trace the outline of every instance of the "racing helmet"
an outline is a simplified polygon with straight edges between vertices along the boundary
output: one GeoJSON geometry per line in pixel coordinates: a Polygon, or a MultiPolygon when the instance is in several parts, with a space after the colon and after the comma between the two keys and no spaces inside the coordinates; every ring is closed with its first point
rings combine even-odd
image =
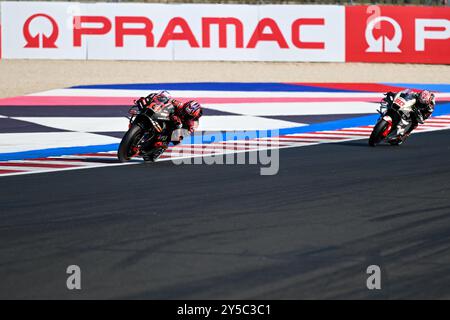
{"type": "Polygon", "coordinates": [[[419,103],[424,105],[428,105],[432,103],[432,100],[433,96],[431,92],[427,90],[424,90],[419,93],[418,100],[419,103]]]}
{"type": "Polygon", "coordinates": [[[197,120],[201,117],[203,112],[201,105],[196,101],[192,100],[187,102],[183,105],[183,112],[185,117],[191,120],[197,120]]]}

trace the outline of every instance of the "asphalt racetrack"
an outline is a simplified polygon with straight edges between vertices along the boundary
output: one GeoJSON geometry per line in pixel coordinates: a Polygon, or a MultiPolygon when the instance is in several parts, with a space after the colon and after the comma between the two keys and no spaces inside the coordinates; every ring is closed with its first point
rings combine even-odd
{"type": "Polygon", "coordinates": [[[87,298],[202,299],[399,298],[450,298],[450,170],[450,130],[413,135],[402,147],[380,146],[372,149],[362,140],[280,150],[280,167],[277,175],[261,177],[259,165],[176,165],[169,161],[157,163],[5,177],[0,180],[1,199],[0,242],[0,299],[29,298],[72,299],[87,298]],[[66,287],[66,267],[73,264],[81,266],[82,290],[69,291],[66,287]],[[382,290],[368,290],[366,268],[373,264],[381,266],[382,290]]]}

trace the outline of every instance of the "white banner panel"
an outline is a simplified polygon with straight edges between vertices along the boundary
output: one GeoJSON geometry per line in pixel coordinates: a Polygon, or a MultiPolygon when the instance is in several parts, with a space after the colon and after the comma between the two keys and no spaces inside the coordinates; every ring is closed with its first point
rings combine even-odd
{"type": "Polygon", "coordinates": [[[345,61],[345,8],[341,6],[261,5],[175,4],[60,3],[36,2],[2,2],[3,46],[3,58],[89,59],[152,60],[199,60],[274,61],[345,61]]]}

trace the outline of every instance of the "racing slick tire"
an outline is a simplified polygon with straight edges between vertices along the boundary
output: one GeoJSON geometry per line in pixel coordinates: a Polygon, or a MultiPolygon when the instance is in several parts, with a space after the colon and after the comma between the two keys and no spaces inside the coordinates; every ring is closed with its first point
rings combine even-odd
{"type": "Polygon", "coordinates": [[[386,130],[388,128],[389,124],[388,122],[382,119],[375,126],[370,136],[368,144],[373,147],[377,144],[381,142],[387,135],[383,135],[383,134],[386,130]]]}
{"type": "Polygon", "coordinates": [[[136,145],[142,137],[144,132],[142,128],[138,125],[134,124],[127,132],[124,136],[119,146],[118,153],[118,158],[120,162],[128,161],[137,153],[133,149],[133,147],[137,147],[136,145]]]}

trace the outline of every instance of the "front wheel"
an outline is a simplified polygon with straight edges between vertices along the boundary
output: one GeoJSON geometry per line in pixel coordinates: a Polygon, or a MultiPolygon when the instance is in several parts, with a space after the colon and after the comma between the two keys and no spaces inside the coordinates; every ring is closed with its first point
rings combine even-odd
{"type": "Polygon", "coordinates": [[[142,128],[135,124],[129,129],[123,138],[119,146],[118,153],[118,158],[120,162],[129,161],[136,153],[137,145],[142,137],[144,132],[142,128]]]}
{"type": "Polygon", "coordinates": [[[385,131],[387,131],[390,124],[382,118],[375,126],[370,136],[369,140],[369,144],[370,146],[374,146],[382,141],[382,140],[390,133],[385,131]]]}

